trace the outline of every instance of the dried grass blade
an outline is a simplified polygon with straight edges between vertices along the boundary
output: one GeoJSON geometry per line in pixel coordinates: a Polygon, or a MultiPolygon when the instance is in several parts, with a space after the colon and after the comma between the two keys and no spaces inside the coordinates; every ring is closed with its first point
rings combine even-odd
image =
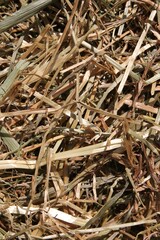
{"type": "Polygon", "coordinates": [[[136,132],[130,129],[129,129],[128,133],[134,138],[135,138],[142,142],[153,152],[157,155],[159,155],[159,154],[158,150],[153,146],[155,145],[153,145],[142,136],[136,132]]]}
{"type": "Polygon", "coordinates": [[[153,83],[159,80],[160,80],[160,73],[158,73],[149,79],[145,81],[145,84],[148,85],[153,83]]]}
{"type": "Polygon", "coordinates": [[[8,149],[12,152],[16,152],[20,149],[20,145],[19,144],[10,134],[5,127],[1,126],[0,131],[0,137],[1,137],[3,142],[7,145],[8,149]]]}
{"type": "MultiPolygon", "coordinates": [[[[67,223],[68,223],[79,226],[83,226],[89,220],[85,219],[87,220],[77,217],[75,217],[64,212],[58,210],[54,208],[47,208],[42,210],[45,210],[45,213],[52,217],[66,222],[67,223]]],[[[28,207],[23,207],[23,208],[19,206],[11,205],[7,210],[12,214],[19,214],[23,215],[27,214],[29,215],[33,213],[37,212],[41,209],[40,208],[36,207],[30,207],[28,211],[27,208],[28,207]]]]}
{"type": "Polygon", "coordinates": [[[38,1],[33,1],[33,2],[27,5],[22,7],[21,9],[17,11],[11,16],[6,17],[3,21],[0,22],[0,33],[1,33],[9,29],[9,28],[14,26],[26,20],[34,15],[44,8],[48,5],[52,3],[52,2],[56,0],[36,0],[38,1]]]}
{"type": "Polygon", "coordinates": [[[53,154],[53,159],[56,160],[62,160],[68,158],[76,157],[85,156],[93,154],[101,153],[105,151],[108,151],[112,149],[116,149],[122,147],[123,145],[123,140],[121,139],[112,139],[109,144],[107,141],[89,146],[84,147],[77,149],[70,150],[53,154]]]}
{"type": "Polygon", "coordinates": [[[104,205],[93,218],[88,221],[84,227],[81,228],[86,228],[84,229],[88,228],[97,221],[99,221],[110,207],[122,196],[127,187],[129,183],[127,182],[126,181],[125,187],[118,193],[113,196],[115,197],[113,197],[105,204],[104,205]]]}
{"type": "Polygon", "coordinates": [[[36,161],[34,160],[25,160],[27,161],[23,160],[0,160],[0,168],[1,170],[6,169],[35,169],[35,167],[36,161]]]}
{"type": "MultiPolygon", "coordinates": [[[[122,228],[125,228],[135,226],[146,224],[152,224],[157,223],[156,219],[150,219],[152,220],[144,219],[136,222],[130,222],[122,224],[113,224],[110,226],[96,228],[82,229],[77,229],[75,232],[83,233],[85,234],[87,233],[100,232],[108,230],[118,230],[122,228]]],[[[74,230],[72,231],[74,232],[74,230]]],[[[103,233],[104,235],[104,232],[103,233]]]]}
{"type": "MultiPolygon", "coordinates": [[[[89,146],[77,149],[70,150],[62,152],[54,153],[54,150],[53,152],[53,156],[52,161],[59,160],[64,160],[68,158],[78,157],[83,156],[85,156],[97,153],[101,153],[105,151],[108,151],[112,149],[116,149],[122,147],[123,145],[123,140],[121,139],[112,139],[109,144],[107,141],[89,146]]],[[[14,168],[33,169],[35,168],[35,165],[36,161],[32,160],[15,160],[17,161],[11,160],[4,160],[6,161],[1,160],[0,163],[0,169],[3,169],[4,165],[6,165],[6,168],[9,169],[14,168]]],[[[46,165],[46,162],[44,158],[40,163],[40,166],[42,166],[46,165]]],[[[18,146],[20,145],[16,145],[14,149],[18,150],[18,146]]]]}
{"type": "MultiPolygon", "coordinates": [[[[139,52],[139,50],[144,40],[151,25],[149,24],[151,23],[147,23],[146,26],[141,35],[133,53],[129,60],[129,62],[127,66],[126,70],[120,84],[118,89],[117,91],[120,95],[122,92],[127,79],[130,74],[135,60],[139,52]]],[[[153,20],[156,14],[156,10],[153,10],[150,15],[149,20],[153,20]]]]}
{"type": "Polygon", "coordinates": [[[7,96],[16,80],[17,77],[20,72],[21,71],[25,69],[29,64],[30,63],[25,60],[20,60],[16,65],[13,70],[9,75],[2,85],[0,87],[0,101],[1,103],[6,96],[7,96]]]}
{"type": "MultiPolygon", "coordinates": [[[[107,61],[117,69],[120,71],[124,70],[126,68],[124,67],[117,62],[112,58],[106,54],[104,56],[106,60],[107,61]]],[[[82,44],[83,46],[97,54],[100,54],[100,51],[96,48],[92,46],[92,45],[85,41],[83,41],[82,44]]],[[[132,71],[130,71],[129,75],[130,73],[130,77],[131,76],[137,81],[139,80],[139,76],[135,73],[132,71]]]]}

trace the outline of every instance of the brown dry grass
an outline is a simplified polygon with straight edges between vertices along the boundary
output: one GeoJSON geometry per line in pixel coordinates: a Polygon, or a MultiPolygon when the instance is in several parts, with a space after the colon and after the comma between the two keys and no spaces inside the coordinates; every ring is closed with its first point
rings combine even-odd
{"type": "Polygon", "coordinates": [[[122,0],[86,0],[44,1],[10,0],[6,1],[0,0],[0,76],[1,84],[0,88],[1,124],[0,135],[1,139],[0,146],[0,239],[72,239],[82,240],[96,239],[119,240],[160,239],[159,213],[160,209],[159,195],[160,185],[160,59],[160,8],[157,1],[145,0],[138,1],[122,0]]]}

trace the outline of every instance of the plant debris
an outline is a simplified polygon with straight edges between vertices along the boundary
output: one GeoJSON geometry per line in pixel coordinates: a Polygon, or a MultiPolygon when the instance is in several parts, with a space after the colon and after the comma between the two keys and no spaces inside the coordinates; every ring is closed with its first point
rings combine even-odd
{"type": "Polygon", "coordinates": [[[1,109],[0,118],[0,239],[67,239],[82,240],[96,239],[119,240],[160,239],[160,225],[159,221],[160,203],[160,100],[160,10],[159,1],[143,0],[88,0],[84,1],[76,0],[72,1],[42,0],[31,1],[25,0],[0,0],[0,105],[1,109]]]}

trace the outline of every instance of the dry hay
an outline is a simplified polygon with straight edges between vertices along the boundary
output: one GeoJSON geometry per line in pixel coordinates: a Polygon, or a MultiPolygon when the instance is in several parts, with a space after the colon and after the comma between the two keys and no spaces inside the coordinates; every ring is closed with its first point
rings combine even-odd
{"type": "Polygon", "coordinates": [[[108,239],[156,239],[160,238],[159,229],[159,213],[160,209],[159,196],[160,159],[159,155],[160,149],[160,57],[160,8],[157,1],[145,0],[138,1],[116,0],[56,1],[0,0],[0,74],[1,84],[0,89],[1,119],[0,168],[1,209],[0,228],[0,239],[108,239]]]}

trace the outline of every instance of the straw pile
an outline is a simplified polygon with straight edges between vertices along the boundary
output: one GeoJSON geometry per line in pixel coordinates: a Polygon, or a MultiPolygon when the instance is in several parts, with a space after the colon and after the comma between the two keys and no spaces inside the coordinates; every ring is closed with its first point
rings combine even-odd
{"type": "Polygon", "coordinates": [[[6,1],[0,0],[0,77],[1,81],[0,90],[0,138],[0,239],[75,239],[79,240],[100,239],[135,239],[160,239],[159,213],[160,209],[159,195],[160,187],[160,67],[160,10],[159,1],[143,0],[99,0],[73,1],[43,0],[33,1],[21,0],[17,1],[11,0],[6,1]]]}

